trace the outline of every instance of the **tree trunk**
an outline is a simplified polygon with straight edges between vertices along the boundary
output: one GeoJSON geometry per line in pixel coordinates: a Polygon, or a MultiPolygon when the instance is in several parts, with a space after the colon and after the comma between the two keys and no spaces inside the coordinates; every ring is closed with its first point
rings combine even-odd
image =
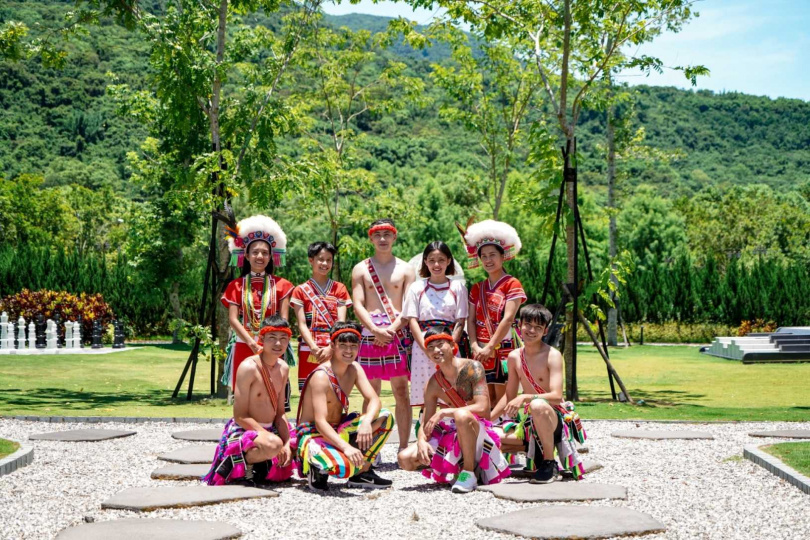
{"type": "MultiPolygon", "coordinates": [[[[614,108],[610,106],[607,112],[607,174],[608,194],[607,205],[609,217],[609,256],[612,261],[617,255],[617,237],[615,191],[616,174],[615,153],[615,131],[613,122],[614,116],[614,108]]],[[[607,341],[609,346],[617,346],[617,310],[614,306],[608,309],[608,329],[607,341]]],[[[615,285],[618,285],[618,281],[612,274],[611,279],[615,285]]],[[[616,301],[615,295],[612,291],[610,294],[611,300],[616,301]]]]}
{"type": "MultiPolygon", "coordinates": [[[[182,319],[182,313],[179,298],[179,291],[180,283],[176,281],[172,282],[169,296],[169,300],[175,319],[182,319]]],[[[175,330],[172,337],[172,344],[182,343],[178,336],[178,331],[175,330]]]]}
{"type": "Polygon", "coordinates": [[[578,309],[578,250],[576,233],[575,210],[577,202],[577,195],[576,144],[575,139],[569,137],[566,142],[566,149],[564,153],[564,171],[563,180],[566,185],[566,201],[570,211],[566,224],[567,266],[567,283],[571,285],[570,290],[573,297],[573,309],[566,309],[566,325],[567,329],[564,348],[566,400],[577,401],[578,397],[576,374],[576,335],[577,319],[575,315],[578,309]]]}

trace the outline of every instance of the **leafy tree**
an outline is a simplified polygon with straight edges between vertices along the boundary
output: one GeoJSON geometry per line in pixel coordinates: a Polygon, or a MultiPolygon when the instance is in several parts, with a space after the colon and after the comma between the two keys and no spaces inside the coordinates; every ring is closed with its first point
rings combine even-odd
{"type": "MultiPolygon", "coordinates": [[[[576,129],[581,111],[587,102],[604,99],[604,94],[594,90],[594,82],[607,72],[628,67],[659,70],[663,67],[659,60],[651,57],[631,58],[622,53],[624,48],[650,41],[664,29],[676,30],[693,15],[690,0],[608,0],[595,3],[572,0],[438,0],[414,0],[412,5],[430,7],[437,3],[447,8],[450,17],[461,20],[482,32],[489,40],[510,36],[522,42],[526,57],[535,62],[551,111],[565,140],[564,162],[564,177],[569,215],[566,227],[566,243],[568,250],[568,283],[578,283],[575,212],[576,200],[576,129]]],[[[577,399],[575,364],[576,320],[577,305],[575,292],[573,307],[566,314],[567,331],[565,343],[566,373],[566,395],[568,399],[577,399]]],[[[706,71],[703,67],[681,68],[690,79],[706,71]]]]}

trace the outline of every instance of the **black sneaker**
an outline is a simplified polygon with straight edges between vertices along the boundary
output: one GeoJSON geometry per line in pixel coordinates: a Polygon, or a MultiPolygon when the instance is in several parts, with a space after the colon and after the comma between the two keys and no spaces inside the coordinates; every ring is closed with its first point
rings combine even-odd
{"type": "Polygon", "coordinates": [[[529,482],[533,484],[547,484],[554,481],[557,473],[557,465],[555,460],[543,460],[542,462],[538,463],[537,468],[529,482]]]}
{"type": "Polygon", "coordinates": [[[347,485],[347,487],[369,489],[384,489],[392,486],[393,482],[379,476],[372,470],[367,470],[369,471],[362,472],[349,478],[347,485]]]}
{"type": "Polygon", "coordinates": [[[329,491],[328,480],[328,475],[324,473],[314,465],[310,464],[310,467],[307,476],[308,487],[313,490],[322,491],[329,491]]]}
{"type": "Polygon", "coordinates": [[[273,483],[266,478],[272,466],[272,461],[265,461],[253,464],[253,471],[252,482],[257,487],[265,487],[273,483]]]}

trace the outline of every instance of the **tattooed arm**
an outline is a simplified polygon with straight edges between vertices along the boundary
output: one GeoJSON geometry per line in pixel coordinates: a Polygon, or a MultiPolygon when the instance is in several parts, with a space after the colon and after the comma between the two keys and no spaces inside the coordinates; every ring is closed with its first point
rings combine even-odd
{"type": "Polygon", "coordinates": [[[470,360],[459,369],[455,385],[454,385],[459,395],[469,404],[463,408],[468,410],[479,417],[489,419],[491,408],[486,382],[485,371],[480,361],[470,360]]]}

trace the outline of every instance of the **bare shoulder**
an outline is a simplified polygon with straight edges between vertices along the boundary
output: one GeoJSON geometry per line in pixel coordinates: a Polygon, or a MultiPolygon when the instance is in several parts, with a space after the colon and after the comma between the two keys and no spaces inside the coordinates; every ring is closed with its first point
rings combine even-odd
{"type": "Polygon", "coordinates": [[[361,261],[354,266],[352,270],[352,278],[357,279],[361,278],[367,275],[367,271],[366,266],[364,261],[361,261]]]}
{"type": "Polygon", "coordinates": [[[236,373],[237,381],[241,378],[248,377],[252,377],[259,373],[258,372],[257,361],[259,361],[259,355],[254,355],[249,357],[242,361],[236,373]]]}
{"type": "Polygon", "coordinates": [[[283,377],[288,377],[289,373],[289,365],[285,362],[287,361],[279,361],[278,364],[280,367],[280,371],[283,377]]]}

